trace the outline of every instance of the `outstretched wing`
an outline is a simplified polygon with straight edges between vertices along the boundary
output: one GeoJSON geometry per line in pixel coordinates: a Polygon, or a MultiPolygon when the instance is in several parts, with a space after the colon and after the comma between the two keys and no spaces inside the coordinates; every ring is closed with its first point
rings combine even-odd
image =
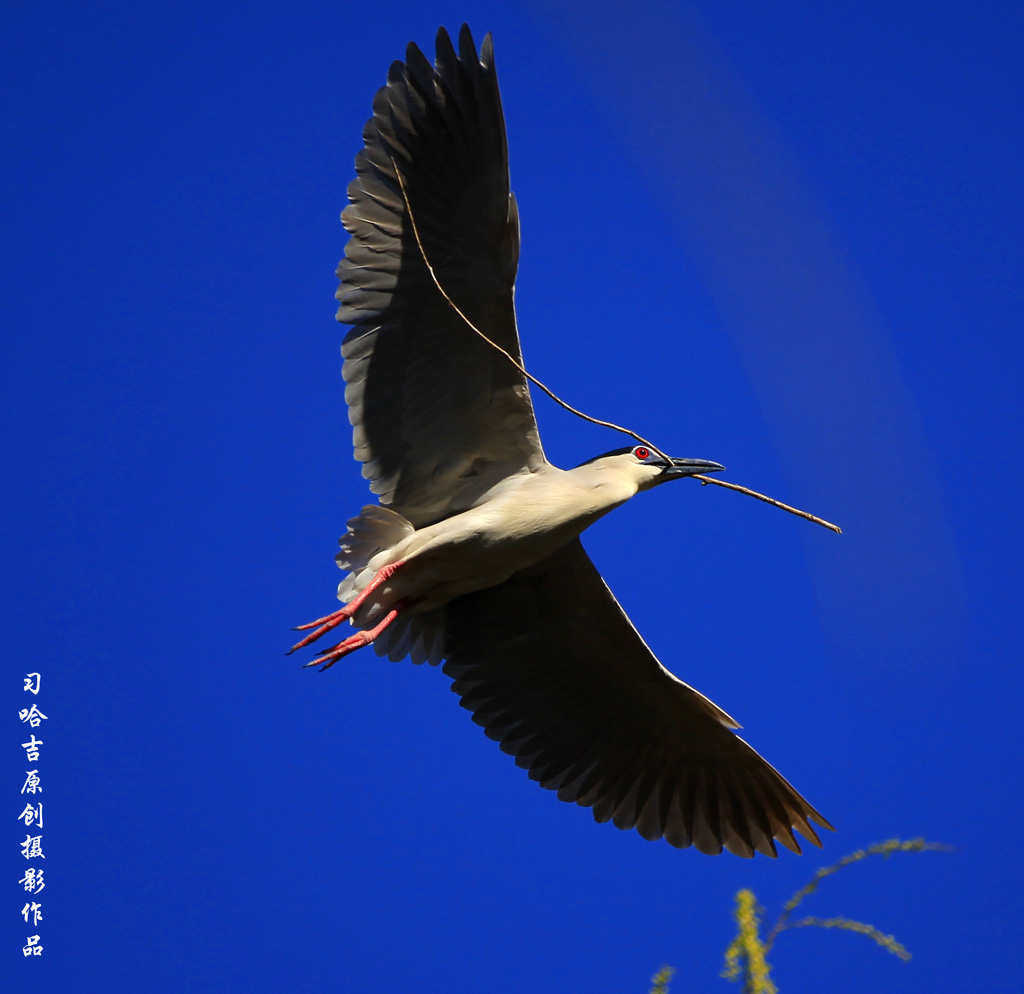
{"type": "Polygon", "coordinates": [[[832,827],[788,782],[731,730],[737,724],[711,702],[665,669],[639,636],[577,539],[534,567],[519,572],[503,584],[458,598],[448,605],[447,673],[473,719],[544,787],[558,791],[559,798],[593,808],[595,820],[637,830],[646,839],[664,838],[673,845],[716,855],[724,848],[740,856],[777,855],[774,839],[799,853],[793,828],[817,845],[821,843],[810,822],[832,827]]]}
{"type": "Polygon", "coordinates": [[[474,505],[493,484],[511,475],[537,469],[545,463],[525,378],[509,361],[476,335],[442,297],[424,262],[424,252],[446,292],[481,331],[517,359],[521,358],[513,306],[513,287],[519,252],[518,214],[509,186],[506,136],[489,34],[478,55],[469,29],[463,25],[457,54],[444,28],[437,34],[435,67],[410,43],[405,61],[392,64],[386,85],[377,93],[356,162],[357,177],[350,185],[343,223],[352,236],[339,269],[338,320],[355,325],[341,347],[355,454],[380,501],[420,526],[474,505]],[[423,247],[418,246],[396,173],[397,164],[423,247]]]}

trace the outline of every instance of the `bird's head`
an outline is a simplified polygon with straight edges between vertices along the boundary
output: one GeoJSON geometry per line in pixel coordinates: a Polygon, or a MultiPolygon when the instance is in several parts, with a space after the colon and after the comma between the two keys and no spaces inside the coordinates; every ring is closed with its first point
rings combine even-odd
{"type": "Polygon", "coordinates": [[[716,462],[697,459],[667,458],[655,452],[646,445],[641,445],[613,450],[596,457],[584,464],[633,482],[638,491],[648,489],[665,482],[699,474],[723,471],[725,467],[716,462]]]}

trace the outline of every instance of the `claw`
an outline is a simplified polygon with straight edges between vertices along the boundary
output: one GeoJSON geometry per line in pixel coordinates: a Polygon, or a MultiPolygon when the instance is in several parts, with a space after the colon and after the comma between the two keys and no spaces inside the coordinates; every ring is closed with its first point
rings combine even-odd
{"type": "MultiPolygon", "coordinates": [[[[327,632],[349,618],[353,612],[345,608],[327,617],[332,619],[318,628],[313,632],[302,639],[294,645],[287,651],[286,655],[290,655],[297,650],[302,648],[310,644],[318,639],[327,632]]],[[[313,626],[309,625],[294,630],[302,630],[313,626]]]]}
{"type": "Polygon", "coordinates": [[[319,657],[305,664],[303,669],[322,664],[321,672],[329,668],[340,659],[363,646],[371,644],[394,620],[406,605],[401,601],[373,628],[360,631],[338,643],[327,650],[319,657]]]}
{"type": "Polygon", "coordinates": [[[295,627],[292,631],[304,631],[316,628],[287,651],[288,655],[310,644],[343,622],[352,618],[370,594],[378,587],[389,579],[405,561],[399,561],[381,568],[366,587],[348,604],[335,612],[311,622],[295,627]]]}
{"type": "Polygon", "coordinates": [[[328,615],[306,624],[296,626],[291,630],[296,631],[304,631],[326,623],[330,623],[347,611],[348,607],[346,606],[328,615]]]}

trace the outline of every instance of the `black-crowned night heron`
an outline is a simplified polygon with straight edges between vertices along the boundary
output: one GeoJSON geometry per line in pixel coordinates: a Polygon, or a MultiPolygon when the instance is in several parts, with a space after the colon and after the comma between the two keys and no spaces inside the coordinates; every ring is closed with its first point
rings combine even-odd
{"type": "Polygon", "coordinates": [[[543,454],[526,379],[512,363],[471,329],[439,291],[438,283],[477,328],[518,360],[520,352],[512,299],[519,249],[518,214],[509,186],[506,136],[489,35],[478,53],[465,25],[456,52],[445,30],[438,32],[434,67],[412,43],[375,97],[342,220],[351,237],[339,269],[339,320],[354,326],[341,347],[355,454],[381,506],[367,506],[348,525],[337,561],[348,573],[337,594],[348,606],[316,622],[298,649],[348,619],[359,630],[313,661],[328,666],[359,646],[374,643],[378,654],[443,665],[464,708],[533,778],[565,800],[592,807],[594,818],[706,853],[776,854],[775,840],[799,853],[793,829],[820,846],[811,822],[831,827],[778,773],[733,733],[734,719],[662,666],[638,634],[587,556],[578,537],[586,527],[639,492],[672,480],[724,468],[702,459],[666,459],[643,444],[612,451],[565,472],[551,465],[543,454]]]}

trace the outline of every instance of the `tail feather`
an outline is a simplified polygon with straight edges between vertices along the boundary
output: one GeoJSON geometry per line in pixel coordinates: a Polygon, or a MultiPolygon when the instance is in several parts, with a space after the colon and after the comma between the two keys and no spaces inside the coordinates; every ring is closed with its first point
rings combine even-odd
{"type": "Polygon", "coordinates": [[[358,516],[347,521],[347,533],[339,539],[340,552],[335,556],[339,568],[348,571],[348,576],[339,584],[338,599],[344,602],[350,601],[365,587],[377,570],[386,563],[388,553],[415,529],[404,517],[389,509],[375,505],[366,505],[358,516]],[[382,557],[380,562],[373,562],[378,557],[382,557]]]}
{"type": "MultiPolygon", "coordinates": [[[[338,587],[338,600],[348,603],[363,590],[379,569],[388,563],[392,550],[415,530],[412,524],[401,515],[387,508],[375,505],[366,505],[360,514],[347,522],[347,532],[339,541],[340,550],[336,557],[337,565],[348,574],[338,587]]],[[[374,644],[376,653],[397,662],[409,654],[416,664],[427,662],[436,666],[444,657],[445,608],[441,607],[421,614],[401,613],[395,621],[377,637],[374,644]]]]}

